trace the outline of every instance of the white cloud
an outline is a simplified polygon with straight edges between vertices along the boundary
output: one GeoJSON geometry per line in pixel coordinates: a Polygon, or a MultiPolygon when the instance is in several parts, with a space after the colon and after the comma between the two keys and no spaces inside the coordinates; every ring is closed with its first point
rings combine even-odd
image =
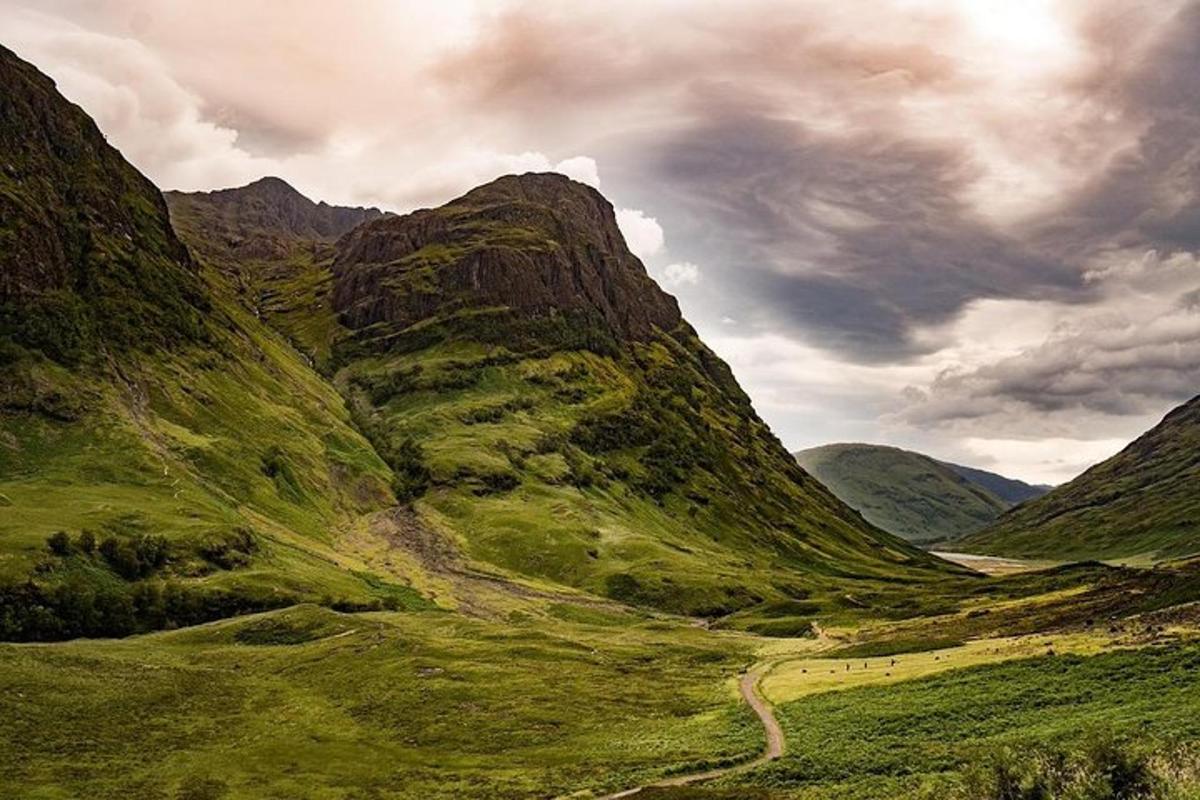
{"type": "Polygon", "coordinates": [[[1090,466],[1119,452],[1129,442],[1124,439],[1086,439],[1050,438],[1033,441],[1017,439],[992,439],[969,437],[962,442],[970,457],[971,465],[987,468],[998,465],[1010,474],[1018,475],[1030,482],[1055,485],[1066,481],[1082,472],[1090,466]]]}
{"type": "Polygon", "coordinates": [[[598,190],[600,189],[600,180],[596,160],[586,156],[576,156],[558,162],[552,169],[574,180],[588,185],[598,190]]]}
{"type": "Polygon", "coordinates": [[[617,208],[616,215],[618,225],[631,251],[641,259],[645,259],[661,251],[664,245],[664,231],[655,218],[647,216],[643,211],[637,209],[617,208]]]}
{"type": "Polygon", "coordinates": [[[664,283],[670,286],[679,286],[689,284],[696,284],[700,281],[701,275],[700,269],[696,264],[689,262],[675,262],[667,265],[663,270],[664,283]]]}

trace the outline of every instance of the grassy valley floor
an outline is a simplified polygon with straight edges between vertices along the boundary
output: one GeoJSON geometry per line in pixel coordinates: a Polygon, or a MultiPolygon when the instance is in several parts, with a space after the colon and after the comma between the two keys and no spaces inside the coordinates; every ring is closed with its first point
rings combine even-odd
{"type": "MultiPolygon", "coordinates": [[[[1126,575],[1116,583],[1104,572],[1028,574],[995,580],[987,596],[952,597],[953,611],[903,620],[826,620],[813,637],[781,638],[707,629],[689,620],[610,606],[536,597],[496,619],[473,619],[442,610],[343,614],[310,605],[126,639],[1,646],[0,749],[12,757],[0,780],[0,795],[26,798],[512,798],[601,797],[633,787],[753,761],[764,751],[764,731],[758,718],[738,695],[738,678],[751,668],[786,737],[783,757],[691,786],[647,788],[638,797],[748,799],[920,797],[1035,797],[995,794],[995,776],[1012,764],[1031,769],[1056,758],[1069,765],[1100,741],[1111,750],[1089,758],[1123,758],[1148,775],[1163,768],[1177,744],[1199,737],[1200,615],[1185,565],[1157,593],[1165,602],[1149,610],[1129,582],[1163,580],[1157,571],[1126,575]],[[1104,624],[1090,624],[1065,610],[1079,605],[1108,611],[1104,624]],[[1037,632],[1012,633],[1015,618],[1034,620],[1037,632]],[[938,635],[961,630],[960,643],[938,635]]],[[[1172,762],[1174,793],[1146,797],[1188,797],[1187,758],[1172,762]]],[[[1126,795],[1045,794],[1083,798],[1126,795]]]]}

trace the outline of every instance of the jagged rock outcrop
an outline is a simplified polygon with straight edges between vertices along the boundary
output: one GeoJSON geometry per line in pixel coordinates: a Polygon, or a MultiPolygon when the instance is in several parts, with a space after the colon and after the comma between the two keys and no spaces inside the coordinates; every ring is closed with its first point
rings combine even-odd
{"type": "Polygon", "coordinates": [[[378,208],[346,207],[312,201],[280,178],[264,177],[245,186],[206,192],[167,192],[166,197],[176,223],[185,229],[194,228],[203,231],[201,246],[207,245],[218,262],[229,259],[246,260],[285,258],[298,241],[332,241],[358,225],[385,216],[378,208]]]}
{"type": "Polygon", "coordinates": [[[575,312],[599,318],[620,338],[645,341],[655,329],[671,330],[682,320],[676,301],[655,284],[623,241],[612,206],[598,191],[556,173],[505,176],[441,207],[383,219],[356,228],[339,241],[333,267],[336,283],[333,302],[344,324],[355,330],[381,322],[400,329],[428,318],[469,308],[508,307],[536,317],[575,312]]]}

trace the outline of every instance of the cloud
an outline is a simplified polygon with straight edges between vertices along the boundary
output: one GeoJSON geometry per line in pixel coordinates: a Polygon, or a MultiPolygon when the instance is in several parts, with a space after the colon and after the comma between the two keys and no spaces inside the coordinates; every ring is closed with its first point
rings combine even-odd
{"type": "Polygon", "coordinates": [[[597,164],[594,159],[584,156],[577,156],[560,161],[554,166],[554,170],[572,179],[600,190],[600,181],[597,164]]]}
{"type": "MultiPolygon", "coordinates": [[[[1107,253],[1086,275],[1103,299],[1086,306],[1060,306],[1050,303],[1036,304],[1051,312],[1056,322],[1044,338],[1009,355],[974,366],[959,364],[946,368],[924,387],[913,387],[907,395],[910,404],[895,418],[913,425],[1028,439],[1057,436],[1077,436],[1085,430],[1126,429],[1128,419],[1143,425],[1197,393],[1195,376],[1200,373],[1200,310],[1194,301],[1200,291],[1200,261],[1191,253],[1165,255],[1153,250],[1107,253]]],[[[1019,322],[1031,304],[1010,304],[1006,316],[1019,322]]]]}
{"type": "Polygon", "coordinates": [[[662,250],[664,245],[664,234],[663,229],[655,218],[647,216],[643,211],[637,209],[619,208],[615,212],[618,225],[631,251],[641,259],[649,258],[662,250]]]}
{"type": "Polygon", "coordinates": [[[701,273],[700,269],[696,264],[689,262],[675,262],[667,265],[662,270],[664,281],[668,286],[680,286],[689,284],[694,285],[700,281],[701,273]]]}

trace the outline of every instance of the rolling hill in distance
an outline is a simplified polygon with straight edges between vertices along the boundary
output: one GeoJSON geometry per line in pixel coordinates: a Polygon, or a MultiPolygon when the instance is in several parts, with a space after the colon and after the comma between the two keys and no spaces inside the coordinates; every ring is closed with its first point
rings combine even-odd
{"type": "Polygon", "coordinates": [[[854,443],[828,445],[795,452],[797,461],[842,500],[860,512],[871,523],[909,541],[924,545],[953,541],[988,525],[1014,504],[1040,495],[1048,489],[980,470],[942,462],[922,454],[887,446],[854,443]]]}

